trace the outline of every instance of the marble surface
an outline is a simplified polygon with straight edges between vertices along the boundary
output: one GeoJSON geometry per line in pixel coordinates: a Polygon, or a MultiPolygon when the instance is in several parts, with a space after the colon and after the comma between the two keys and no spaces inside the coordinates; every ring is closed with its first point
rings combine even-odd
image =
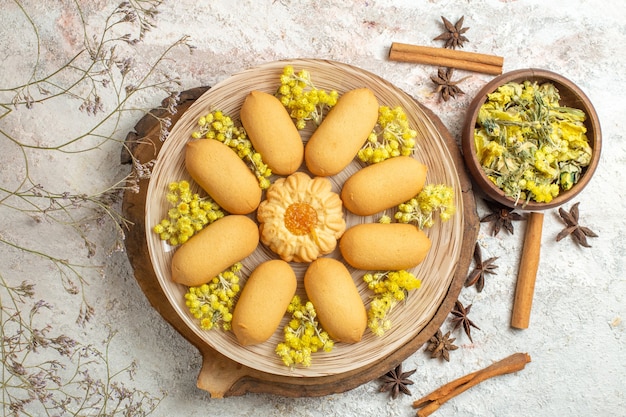
{"type": "MultiPolygon", "coordinates": [[[[136,371],[128,386],[163,398],[151,414],[157,416],[413,416],[411,402],[453,379],[486,366],[514,352],[529,352],[533,361],[520,373],[489,380],[446,403],[435,415],[551,417],[555,415],[626,416],[626,355],[625,348],[626,282],[624,267],[626,216],[622,175],[626,160],[624,105],[626,74],[626,6],[619,1],[581,0],[502,0],[452,1],[448,0],[262,1],[163,1],[151,22],[154,26],[139,42],[110,41],[102,51],[103,55],[116,45],[114,64],[125,78],[117,76],[104,86],[95,66],[81,83],[73,86],[79,72],[69,69],[49,78],[50,83],[26,86],[67,64],[82,48],[95,46],[118,2],[3,1],[0,30],[0,95],[3,105],[0,120],[0,179],[0,275],[6,286],[15,286],[25,280],[35,284],[36,298],[48,303],[36,319],[84,345],[103,347],[106,333],[113,332],[106,356],[112,372],[136,363],[136,371]],[[471,317],[481,329],[473,329],[473,344],[462,332],[455,332],[459,349],[451,353],[450,363],[432,359],[421,349],[404,362],[405,369],[416,369],[410,395],[393,400],[379,392],[380,382],[372,381],[345,393],[318,398],[287,398],[258,394],[216,400],[195,386],[201,358],[196,350],[165,322],[149,304],[137,284],[114,222],[84,200],[69,200],[70,195],[93,195],[123,180],[129,168],[118,163],[123,140],[145,111],[159,105],[167,92],[149,88],[133,92],[128,85],[141,86],[143,73],[179,82],[173,91],[214,84],[234,73],[265,62],[291,58],[315,58],[341,61],[380,75],[432,110],[458,141],[468,102],[492,76],[457,70],[465,94],[445,102],[432,93],[434,67],[388,61],[387,54],[392,41],[440,47],[433,38],[442,32],[441,15],[453,21],[464,15],[470,41],[463,50],[504,56],[504,71],[532,67],[555,71],[576,82],[591,99],[599,116],[604,139],[601,160],[594,178],[578,198],[581,221],[600,235],[590,240],[591,248],[580,248],[569,238],[557,243],[554,239],[563,226],[555,209],[545,213],[542,250],[530,328],[516,331],[509,324],[518,263],[522,245],[524,223],[516,223],[516,233],[491,236],[489,226],[482,225],[478,239],[485,257],[497,256],[498,274],[487,277],[484,291],[464,288],[459,300],[472,306],[471,317]],[[78,226],[49,219],[56,203],[71,202],[68,211],[78,226]],[[90,321],[78,326],[85,300],[92,308],[90,321]],[[131,110],[99,122],[117,107],[131,110]],[[51,97],[60,85],[73,93],[51,97]],[[31,213],[24,210],[31,199],[40,207],[31,213]],[[65,290],[70,280],[79,290],[74,296],[65,290]],[[194,48],[172,46],[182,39],[194,48]],[[80,280],[67,266],[80,271],[80,280]],[[60,263],[40,254],[52,254],[60,263]],[[165,53],[152,73],[154,62],[165,53]],[[25,106],[33,97],[32,110],[25,106]],[[132,101],[123,100],[132,91],[132,101]]],[[[137,38],[136,21],[112,26],[109,33],[137,38]]],[[[3,350],[3,372],[8,373],[9,354],[3,350]]],[[[84,55],[71,63],[85,69],[84,55]]],[[[486,206],[479,200],[479,215],[486,214],[486,206]]],[[[95,361],[93,372],[102,372],[102,365],[95,361]]]]}

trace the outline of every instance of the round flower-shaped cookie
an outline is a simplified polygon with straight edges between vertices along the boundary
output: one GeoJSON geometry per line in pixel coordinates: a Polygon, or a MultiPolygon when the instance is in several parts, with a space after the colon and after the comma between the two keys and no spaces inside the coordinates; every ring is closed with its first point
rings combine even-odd
{"type": "Polygon", "coordinates": [[[285,261],[306,262],[311,262],[321,256],[333,251],[346,228],[346,224],[344,219],[342,202],[338,194],[333,192],[331,183],[327,178],[319,177],[312,178],[301,172],[297,172],[287,177],[276,180],[267,191],[265,200],[261,202],[257,212],[260,228],[261,241],[285,261]]]}

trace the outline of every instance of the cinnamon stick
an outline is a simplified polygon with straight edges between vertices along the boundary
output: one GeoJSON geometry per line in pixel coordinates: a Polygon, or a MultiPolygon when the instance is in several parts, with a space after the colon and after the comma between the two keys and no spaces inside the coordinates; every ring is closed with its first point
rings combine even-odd
{"type": "Polygon", "coordinates": [[[389,53],[389,59],[395,61],[426,64],[444,67],[449,67],[494,75],[498,75],[502,73],[503,63],[504,59],[498,56],[443,48],[439,48],[406,44],[394,42],[391,46],[389,53]]]}
{"type": "Polygon", "coordinates": [[[521,258],[518,273],[511,322],[511,326],[518,329],[528,329],[536,279],[540,260],[541,242],[544,213],[538,212],[531,212],[527,219],[526,230],[521,258]]]}
{"type": "Polygon", "coordinates": [[[440,407],[443,403],[485,380],[500,375],[508,374],[522,370],[531,359],[527,353],[515,353],[481,370],[468,374],[442,386],[421,399],[414,401],[413,406],[415,408],[423,407],[416,413],[417,417],[426,417],[430,415],[440,407]]]}

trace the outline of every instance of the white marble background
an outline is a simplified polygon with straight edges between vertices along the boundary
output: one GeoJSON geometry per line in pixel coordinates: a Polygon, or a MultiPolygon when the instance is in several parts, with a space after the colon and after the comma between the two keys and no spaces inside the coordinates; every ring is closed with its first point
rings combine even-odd
{"type": "MultiPolygon", "coordinates": [[[[579,197],[582,222],[601,236],[590,240],[593,248],[580,248],[570,238],[556,244],[554,237],[563,228],[556,211],[546,212],[542,255],[530,328],[519,332],[508,327],[524,224],[516,223],[516,235],[490,236],[488,227],[482,226],[479,237],[484,257],[499,256],[497,275],[487,277],[484,292],[464,288],[459,299],[465,304],[473,304],[471,317],[481,329],[473,331],[474,343],[457,331],[457,349],[448,363],[430,359],[421,349],[404,362],[405,369],[414,369],[412,395],[393,400],[378,391],[377,380],[345,393],[319,398],[287,398],[252,394],[237,398],[213,399],[194,385],[201,361],[198,353],[151,308],[134,279],[126,254],[119,249],[113,221],[80,220],[80,230],[45,219],[44,213],[25,213],[11,208],[26,201],[6,192],[30,188],[19,183],[26,178],[54,193],[89,194],[108,188],[128,174],[128,167],[119,165],[120,142],[142,115],[137,111],[121,112],[119,120],[104,123],[109,139],[96,149],[81,153],[62,152],[97,142],[93,136],[61,149],[42,150],[82,135],[117,105],[115,83],[99,90],[103,109],[93,117],[78,109],[90,90],[84,83],[68,95],[27,106],[10,104],[20,86],[56,70],[102,33],[106,19],[119,3],[102,0],[54,1],[2,0],[0,19],[0,175],[0,275],[6,287],[19,285],[24,279],[35,284],[35,297],[23,303],[23,315],[40,298],[48,304],[36,316],[35,325],[50,325],[49,334],[61,334],[104,351],[104,337],[110,329],[116,333],[108,346],[108,364],[114,372],[135,361],[137,369],[133,380],[124,379],[127,386],[163,398],[152,416],[414,416],[411,402],[454,378],[479,369],[514,352],[529,352],[533,361],[520,373],[489,380],[445,404],[435,415],[488,416],[626,416],[625,294],[624,257],[626,228],[622,174],[626,161],[624,104],[626,76],[626,7],[621,1],[581,0],[471,0],[249,1],[165,1],[159,5],[153,28],[136,46],[120,46],[115,53],[133,58],[127,82],[137,81],[166,49],[186,35],[193,51],[181,45],[170,50],[158,70],[180,80],[180,89],[214,84],[245,68],[273,60],[305,57],[337,60],[363,68],[390,80],[436,113],[457,140],[469,100],[492,76],[457,71],[457,76],[471,76],[460,85],[466,94],[445,103],[432,94],[433,86],[429,78],[437,68],[387,61],[388,48],[394,41],[440,47],[433,39],[442,31],[440,15],[454,21],[464,15],[469,40],[464,50],[504,56],[504,71],[527,67],[551,69],[573,80],[587,93],[597,109],[603,129],[603,154],[595,178],[579,197]],[[78,295],[67,294],[56,264],[40,254],[91,268],[79,268],[84,281],[78,295]],[[83,327],[76,324],[84,300],[93,307],[93,316],[83,327]],[[96,246],[93,256],[89,256],[82,234],[96,246]],[[16,250],[13,244],[33,251],[16,250]]],[[[166,93],[148,89],[135,95],[128,107],[148,109],[158,106],[166,93]]],[[[68,88],[77,73],[64,71],[55,80],[68,88]]],[[[3,351],[3,381],[10,383],[9,352],[3,351]]],[[[96,375],[104,372],[101,361],[87,367],[96,375]]],[[[90,216],[94,210],[76,209],[73,216],[90,216]]],[[[3,308],[10,308],[6,293],[1,291],[3,308]]],[[[3,313],[3,336],[11,329],[3,313]]],[[[29,93],[36,100],[40,95],[34,86],[29,93]]],[[[44,207],[46,199],[31,197],[44,207]]],[[[119,34],[131,28],[120,25],[119,34]]]]}

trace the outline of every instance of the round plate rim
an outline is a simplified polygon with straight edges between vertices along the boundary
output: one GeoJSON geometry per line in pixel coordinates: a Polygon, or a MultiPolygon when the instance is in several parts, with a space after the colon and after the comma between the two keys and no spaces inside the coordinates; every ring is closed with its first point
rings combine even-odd
{"type": "MultiPolygon", "coordinates": [[[[243,76],[259,69],[274,66],[282,68],[285,65],[290,64],[300,66],[304,66],[308,63],[327,64],[350,71],[356,71],[361,74],[364,74],[397,93],[403,95],[409,100],[417,106],[421,108],[421,104],[416,101],[407,94],[380,77],[367,71],[351,66],[351,65],[328,60],[306,59],[297,59],[293,60],[287,60],[275,61],[250,68],[242,71],[217,84],[204,94],[208,94],[230,81],[235,77],[243,76]]],[[[146,235],[150,237],[151,229],[151,221],[146,213],[146,235]]],[[[174,307],[175,311],[180,314],[180,311],[176,308],[177,304],[170,298],[169,293],[165,288],[161,288],[174,307]]],[[[324,376],[328,374],[305,373],[300,375],[294,374],[289,376],[324,376]]],[[[155,168],[158,171],[159,160],[167,153],[162,150],[159,154],[155,168]]],[[[242,363],[251,368],[264,372],[269,370],[256,368],[253,363],[242,363]]],[[[153,187],[149,187],[148,191],[147,200],[153,197],[154,191],[153,187]]],[[[160,285],[163,285],[162,278],[159,273],[155,270],[156,275],[160,285]]],[[[458,173],[455,169],[454,175],[457,185],[460,184],[458,173]]],[[[148,247],[151,259],[152,257],[153,246],[149,244],[148,247]]],[[[184,118],[187,114],[191,114],[192,105],[181,118],[184,118]]],[[[462,206],[457,206],[457,213],[463,213],[462,206]]],[[[452,158],[446,146],[443,150],[448,153],[447,157],[452,158]]],[[[172,130],[173,134],[176,130],[176,126],[180,125],[180,120],[172,130]]],[[[436,313],[433,313],[426,322],[430,321],[436,313]]],[[[242,362],[227,355],[227,357],[241,363],[242,362]]],[[[366,364],[360,364],[356,369],[368,365],[366,364]]],[[[454,274],[454,269],[449,280],[450,283],[454,274]]],[[[457,204],[462,204],[462,199],[458,199],[457,204]]],[[[197,330],[192,326],[192,331],[197,334],[197,330]]],[[[276,375],[283,375],[283,372],[277,372],[276,375]]],[[[165,141],[164,148],[169,144],[165,141]]],[[[458,262],[458,257],[453,261],[458,262]]],[[[460,223],[464,223],[462,217],[460,223]]],[[[217,351],[224,354],[221,350],[217,351]]]]}

